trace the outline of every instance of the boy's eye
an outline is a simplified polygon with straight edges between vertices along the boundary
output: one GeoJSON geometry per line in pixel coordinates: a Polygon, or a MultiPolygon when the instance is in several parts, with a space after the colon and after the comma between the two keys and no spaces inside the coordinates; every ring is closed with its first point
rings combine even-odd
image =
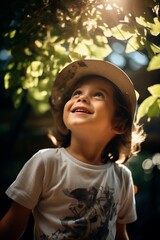
{"type": "Polygon", "coordinates": [[[76,90],[73,92],[71,97],[73,97],[80,96],[82,93],[82,91],[77,89],[78,90],[76,90]]]}
{"type": "Polygon", "coordinates": [[[101,92],[97,92],[93,95],[97,98],[104,98],[105,97],[103,93],[101,92]]]}

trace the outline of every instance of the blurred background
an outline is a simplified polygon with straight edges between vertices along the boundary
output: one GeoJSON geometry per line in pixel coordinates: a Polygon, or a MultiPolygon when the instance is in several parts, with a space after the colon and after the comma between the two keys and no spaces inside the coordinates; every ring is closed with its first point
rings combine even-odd
{"type": "MultiPolygon", "coordinates": [[[[157,33],[153,35],[143,32],[146,43],[141,45],[132,44],[132,50],[126,52],[128,41],[133,33],[131,30],[127,29],[125,35],[130,31],[130,37],[122,40],[118,37],[109,35],[114,32],[112,28],[122,20],[122,13],[119,18],[114,19],[114,26],[107,25],[107,34],[104,29],[104,19],[101,19],[103,25],[99,22],[101,28],[105,34],[105,39],[100,37],[98,43],[94,36],[101,36],[92,23],[92,27],[88,23],[97,17],[102,6],[98,1],[77,1],[76,5],[73,1],[55,1],[55,5],[52,1],[26,1],[27,6],[19,1],[12,1],[6,0],[0,10],[1,27],[0,58],[0,141],[1,157],[0,180],[0,218],[4,215],[11,203],[5,194],[5,190],[13,181],[26,161],[39,149],[53,147],[53,145],[49,137],[49,132],[53,125],[51,112],[48,106],[48,99],[55,75],[60,68],[66,63],[76,58],[91,57],[102,58],[112,62],[124,70],[130,76],[139,95],[138,104],[140,106],[146,98],[150,97],[149,87],[156,84],[157,88],[160,83],[160,61],[157,62],[158,67],[148,72],[148,66],[151,58],[151,50],[149,53],[145,48],[150,41],[157,46],[156,50],[156,57],[159,53],[160,25],[156,29],[157,33]],[[77,33],[77,43],[68,46],[69,37],[73,38],[73,22],[81,31],[77,33]],[[81,25],[78,17],[76,24],[73,20],[73,14],[75,19],[80,13],[76,11],[80,5],[86,18],[81,19],[81,25]],[[98,12],[96,12],[89,18],[87,14],[89,8],[93,7],[95,3],[98,4],[98,12]],[[86,49],[82,43],[84,39],[89,41],[92,37],[93,41],[86,53],[86,49]],[[52,21],[54,30],[49,26],[51,30],[50,34],[46,31],[45,26],[52,21]],[[88,24],[90,35],[86,37],[85,26],[84,22],[88,24]],[[56,11],[61,13],[58,19],[54,16],[56,11]],[[31,22],[25,19],[29,11],[29,19],[33,20],[31,22]],[[25,22],[25,28],[21,27],[25,22]],[[104,50],[108,49],[104,56],[104,50]],[[31,28],[33,22],[35,26],[31,28]],[[52,35],[57,37],[53,39],[52,35]],[[53,75],[50,74],[52,69],[53,75]],[[37,7],[39,3],[41,7],[37,7]],[[48,19],[44,18],[48,15],[48,19]],[[54,15],[53,19],[50,17],[54,15]],[[57,48],[57,41],[59,44],[57,48]],[[51,69],[51,62],[53,65],[51,69]]],[[[138,220],[128,226],[129,235],[131,240],[159,240],[160,236],[159,224],[160,220],[160,111],[160,103],[147,116],[147,109],[145,114],[141,114],[140,120],[147,134],[147,139],[142,145],[142,149],[138,156],[133,157],[126,164],[132,172],[136,191],[136,201],[138,220]]],[[[24,234],[21,239],[25,240],[32,239],[33,219],[31,218],[28,226],[24,234]]],[[[140,13],[135,10],[131,15],[127,15],[129,20],[127,24],[131,25],[130,18],[140,19],[140,13]]],[[[142,34],[142,29],[146,27],[137,20],[133,28],[137,27],[137,32],[142,34]]],[[[118,1],[106,1],[108,10],[114,3],[119,4],[118,1]]],[[[151,3],[147,7],[147,11],[152,4],[159,7],[159,1],[147,1],[151,3]]],[[[137,9],[141,9],[145,3],[137,6],[137,9]]],[[[147,13],[143,18],[147,21],[147,13]]],[[[135,7],[139,1],[135,1],[135,7]]],[[[159,103],[159,97],[155,100],[159,103]]],[[[116,4],[116,12],[118,8],[116,4]]],[[[136,39],[141,35],[139,34],[136,39]]]]}

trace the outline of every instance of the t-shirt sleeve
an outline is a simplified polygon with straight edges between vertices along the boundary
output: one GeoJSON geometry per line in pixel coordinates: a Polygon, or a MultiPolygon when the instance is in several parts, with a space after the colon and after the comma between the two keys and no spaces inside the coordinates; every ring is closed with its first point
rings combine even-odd
{"type": "Polygon", "coordinates": [[[31,209],[35,208],[34,207],[37,203],[39,199],[43,187],[44,169],[44,163],[42,159],[40,151],[33,155],[31,159],[27,161],[19,173],[16,179],[15,180],[6,191],[6,193],[11,199],[25,207],[31,209]]]}
{"type": "Polygon", "coordinates": [[[132,175],[129,169],[125,168],[123,169],[125,170],[123,173],[123,182],[121,200],[120,207],[117,222],[123,224],[127,224],[136,221],[137,218],[136,207],[135,197],[133,180],[132,175]]]}

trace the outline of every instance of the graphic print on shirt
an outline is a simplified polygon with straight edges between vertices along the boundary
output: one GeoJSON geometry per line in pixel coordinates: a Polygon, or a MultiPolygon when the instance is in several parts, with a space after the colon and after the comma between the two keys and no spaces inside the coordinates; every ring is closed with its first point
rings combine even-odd
{"type": "Polygon", "coordinates": [[[86,188],[78,188],[70,191],[69,189],[64,189],[63,192],[66,196],[70,197],[72,202],[69,207],[71,214],[70,216],[66,216],[65,218],[61,219],[61,223],[63,227],[63,230],[58,230],[50,236],[46,236],[44,233],[41,237],[41,240],[50,240],[69,239],[98,240],[106,240],[109,233],[109,226],[108,228],[109,223],[112,219],[117,213],[117,206],[118,202],[115,202],[113,194],[114,194],[114,190],[109,187],[105,189],[101,187],[97,190],[94,186],[88,189],[86,188]],[[74,199],[74,204],[73,202],[74,199]]]}

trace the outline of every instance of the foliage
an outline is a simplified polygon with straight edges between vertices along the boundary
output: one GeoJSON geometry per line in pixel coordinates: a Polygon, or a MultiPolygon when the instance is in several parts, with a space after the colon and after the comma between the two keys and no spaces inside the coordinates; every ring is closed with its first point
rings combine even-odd
{"type": "Polygon", "coordinates": [[[150,92],[151,96],[147,97],[141,104],[139,108],[139,110],[137,116],[137,121],[138,121],[145,115],[149,116],[148,117],[148,122],[151,118],[155,117],[159,117],[160,115],[160,84],[155,84],[155,85],[148,87],[148,91],[150,92]]]}
{"type": "MultiPolygon", "coordinates": [[[[160,48],[155,40],[159,37],[160,31],[160,7],[157,0],[136,0],[132,1],[128,0],[79,0],[75,1],[71,0],[43,0],[43,2],[36,0],[31,0],[28,2],[24,2],[17,6],[16,13],[3,36],[3,48],[7,49],[11,56],[11,59],[7,65],[4,72],[4,88],[13,93],[13,99],[15,107],[19,107],[24,96],[36,112],[43,113],[49,109],[48,100],[53,82],[56,74],[63,66],[73,60],[90,57],[91,58],[105,59],[112,51],[110,43],[114,39],[122,41],[126,44],[126,53],[137,51],[145,51],[150,59],[148,67],[149,71],[160,68],[160,48]]],[[[139,114],[139,120],[145,115],[151,117],[158,116],[160,112],[160,105],[159,101],[160,95],[160,90],[159,85],[148,88],[152,96],[145,100],[140,107],[139,114]],[[155,96],[156,86],[159,92],[155,96]]]]}

